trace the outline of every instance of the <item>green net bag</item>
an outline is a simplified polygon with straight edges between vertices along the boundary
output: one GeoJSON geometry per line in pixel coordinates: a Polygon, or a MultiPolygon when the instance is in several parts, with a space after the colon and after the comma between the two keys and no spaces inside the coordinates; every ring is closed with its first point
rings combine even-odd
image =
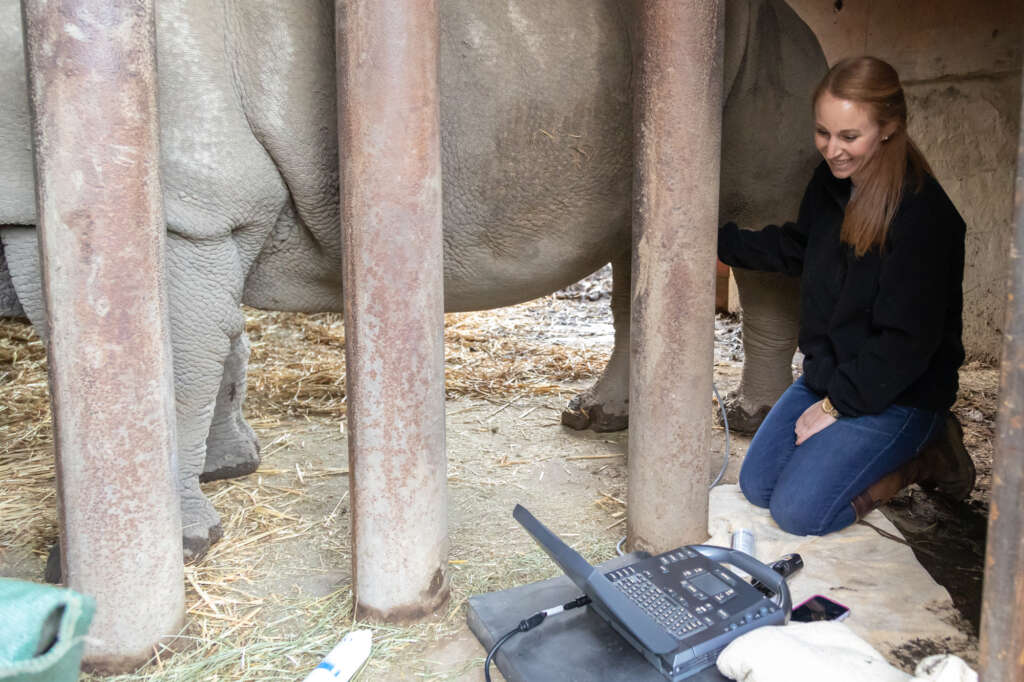
{"type": "Polygon", "coordinates": [[[93,616],[95,604],[92,598],[64,588],[4,578],[0,578],[0,680],[7,682],[61,682],[78,678],[86,634],[93,616]]]}

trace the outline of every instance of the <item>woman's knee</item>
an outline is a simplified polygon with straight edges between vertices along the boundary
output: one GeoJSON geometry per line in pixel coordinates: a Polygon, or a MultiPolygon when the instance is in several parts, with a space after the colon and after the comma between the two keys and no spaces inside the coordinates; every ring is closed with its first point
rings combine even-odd
{"type": "Polygon", "coordinates": [[[823,517],[821,508],[811,504],[792,495],[782,494],[776,494],[772,498],[769,508],[772,517],[782,530],[793,535],[824,535],[828,526],[829,519],[823,517]]]}
{"type": "Polygon", "coordinates": [[[767,481],[759,472],[754,472],[752,467],[742,466],[739,476],[739,487],[748,501],[753,505],[764,508],[768,508],[771,500],[771,482],[767,481]]]}

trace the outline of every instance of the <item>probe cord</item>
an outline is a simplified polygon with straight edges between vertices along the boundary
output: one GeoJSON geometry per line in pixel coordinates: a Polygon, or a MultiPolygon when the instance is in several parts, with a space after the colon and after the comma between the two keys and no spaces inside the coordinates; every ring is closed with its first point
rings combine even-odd
{"type": "Polygon", "coordinates": [[[584,595],[565,604],[540,611],[523,620],[513,629],[501,636],[491,648],[487,655],[484,665],[484,675],[486,682],[492,682],[489,671],[491,663],[499,648],[515,634],[529,631],[541,623],[550,615],[555,615],[564,611],[580,607],[590,603],[590,597],[584,595]]]}
{"type": "Polygon", "coordinates": [[[714,394],[718,402],[723,423],[725,436],[724,453],[724,458],[722,466],[717,476],[710,485],[709,489],[713,488],[720,482],[726,471],[729,462],[730,454],[730,432],[724,403],[719,394],[716,386],[713,381],[712,386],[714,394]]]}

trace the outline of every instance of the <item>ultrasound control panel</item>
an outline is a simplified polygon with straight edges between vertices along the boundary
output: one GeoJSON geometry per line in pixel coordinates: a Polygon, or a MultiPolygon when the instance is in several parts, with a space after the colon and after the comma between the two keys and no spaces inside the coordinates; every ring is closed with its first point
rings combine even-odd
{"type": "MultiPolygon", "coordinates": [[[[629,599],[678,641],[678,649],[667,654],[658,655],[638,647],[644,655],[670,679],[681,680],[705,668],[716,660],[718,653],[737,636],[762,625],[784,623],[787,615],[782,608],[723,565],[689,547],[682,547],[637,562],[624,568],[606,573],[605,577],[629,599]]],[[[616,628],[628,639],[632,640],[627,630],[616,628]]]]}
{"type": "Polygon", "coordinates": [[[521,505],[516,505],[512,515],[533,537],[566,574],[591,600],[589,606],[661,673],[673,682],[687,678],[714,664],[720,651],[733,639],[757,627],[785,623],[792,605],[784,577],[751,556],[737,550],[709,545],[689,545],[652,557],[645,555],[627,566],[608,572],[597,569],[550,531],[521,505]],[[750,574],[776,596],[777,602],[766,598],[760,591],[737,576],[725,565],[732,565],[750,574]]]}

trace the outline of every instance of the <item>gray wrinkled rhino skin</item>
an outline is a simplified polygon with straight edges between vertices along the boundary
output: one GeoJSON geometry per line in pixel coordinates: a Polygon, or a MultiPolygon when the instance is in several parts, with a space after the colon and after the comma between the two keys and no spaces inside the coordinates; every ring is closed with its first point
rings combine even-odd
{"type": "MultiPolygon", "coordinates": [[[[325,0],[162,0],[157,6],[162,163],[167,229],[166,259],[175,381],[184,544],[188,560],[201,555],[221,534],[218,516],[199,488],[199,479],[245,474],[259,465],[257,438],[241,416],[248,351],[240,303],[283,311],[337,311],[342,307],[332,2],[325,0]]],[[[441,78],[446,309],[467,310],[511,305],[560,289],[610,261],[614,264],[616,346],[604,376],[566,412],[571,425],[600,429],[625,428],[628,393],[628,315],[632,129],[630,17],[619,0],[442,0],[441,78]]],[[[809,94],[825,68],[824,56],[810,31],[781,0],[728,1],[721,216],[752,227],[793,217],[814,164],[809,94]]],[[[46,333],[36,242],[30,134],[17,0],[1,0],[0,19],[0,242],[18,300],[5,291],[3,313],[16,314],[19,302],[42,335],[46,333]]],[[[789,365],[796,339],[795,285],[787,280],[741,273],[747,357],[738,405],[751,415],[771,404],[791,380],[789,365]]]]}

